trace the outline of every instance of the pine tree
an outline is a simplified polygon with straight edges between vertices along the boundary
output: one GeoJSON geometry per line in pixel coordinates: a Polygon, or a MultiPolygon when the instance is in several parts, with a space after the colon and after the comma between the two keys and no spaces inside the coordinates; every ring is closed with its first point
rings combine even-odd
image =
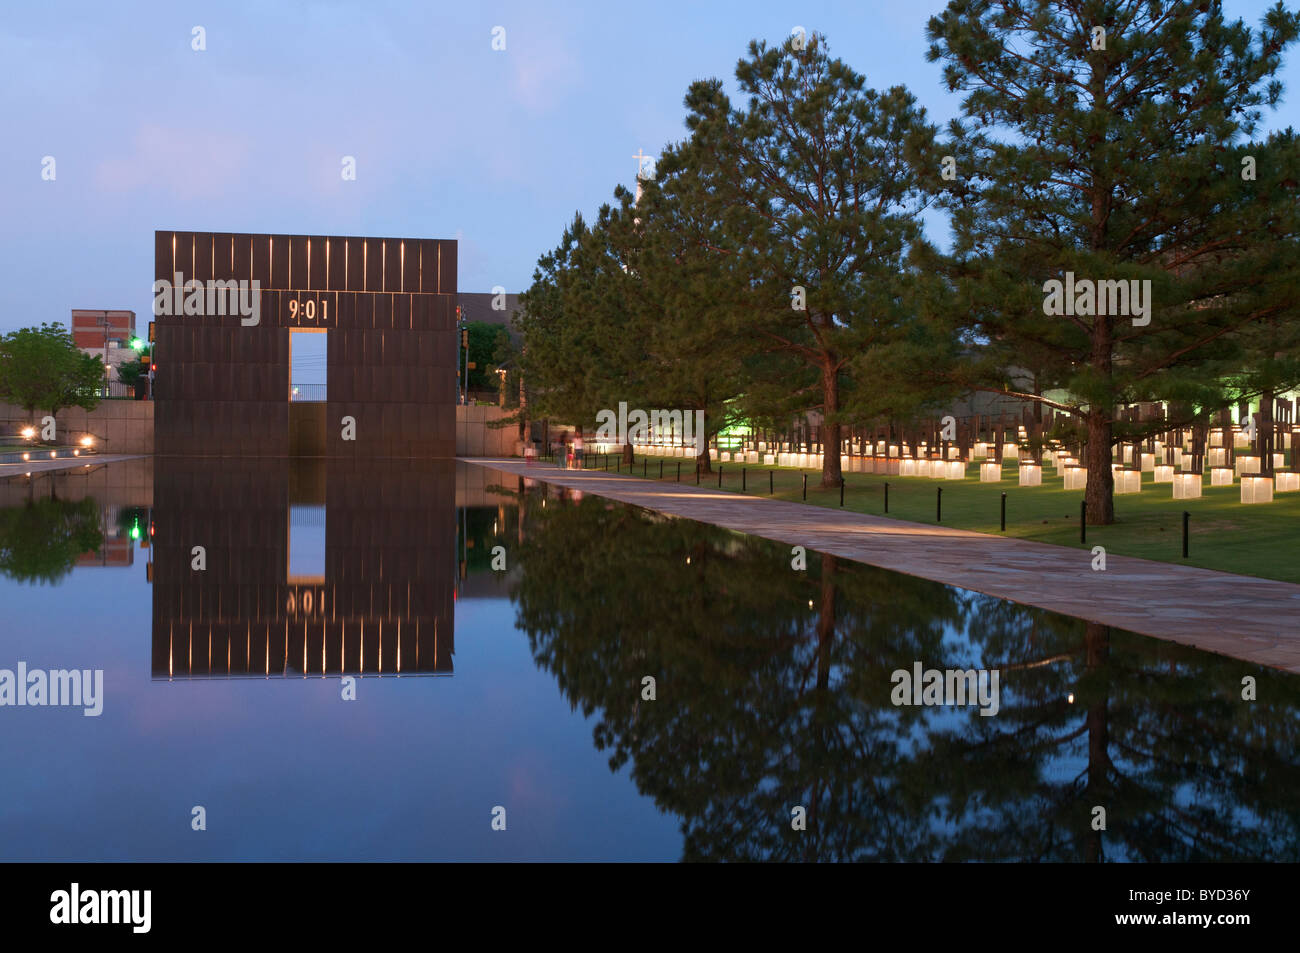
{"type": "MultiPolygon", "coordinates": [[[[1258,401],[1259,408],[1254,449],[1261,459],[1261,475],[1274,476],[1272,453],[1282,449],[1274,440],[1274,409],[1277,398],[1300,386],[1300,305],[1300,289],[1283,274],[1283,280],[1269,284],[1284,306],[1247,327],[1236,343],[1241,357],[1230,379],[1233,386],[1232,402],[1237,405],[1258,401]]],[[[1266,142],[1249,144],[1240,152],[1259,158],[1260,192],[1284,194],[1300,185],[1300,143],[1292,129],[1270,135],[1266,142]]],[[[1292,260],[1300,259],[1300,236],[1293,236],[1285,253],[1292,260]]],[[[1292,447],[1292,468],[1296,468],[1296,447],[1292,447]]]]}
{"type": "Polygon", "coordinates": [[[630,304],[645,335],[645,377],[653,382],[654,406],[703,412],[705,447],[697,454],[696,463],[702,472],[712,472],[707,441],[744,419],[742,400],[748,383],[743,360],[751,348],[747,326],[754,298],[745,274],[738,269],[740,242],[718,217],[689,142],[663,148],[656,166],[656,178],[643,183],[641,198],[634,204],[628,193],[620,191],[622,236],[634,281],[627,286],[634,297],[630,304]]]}
{"type": "Polygon", "coordinates": [[[595,425],[600,410],[616,408],[622,399],[634,406],[647,395],[642,335],[628,306],[629,292],[624,286],[633,280],[611,242],[611,228],[618,212],[607,205],[601,208],[595,227],[588,227],[579,213],[564,232],[559,247],[541,257],[529,290],[522,296],[524,309],[518,323],[523,339],[522,363],[528,390],[529,413],[534,416],[550,416],[572,422],[585,429],[595,425]]]}
{"type": "Polygon", "coordinates": [[[733,108],[718,79],[693,83],[686,98],[692,155],[717,221],[738,243],[736,268],[747,277],[755,303],[736,342],[751,352],[756,345],[767,359],[750,361],[746,402],[757,416],[775,418],[815,408],[822,414],[823,487],[839,486],[844,389],[853,357],[907,325],[900,310],[905,257],[922,238],[919,216],[926,206],[920,169],[938,166],[932,151],[934,131],[912,95],[900,86],[881,92],[867,88],[865,78],[829,54],[824,36],[789,39],[777,49],[755,40],[736,68],[736,78],[749,99],[745,108],[733,108]]]}
{"type": "Polygon", "coordinates": [[[1121,405],[1169,398],[1200,409],[1227,401],[1222,358],[1242,329],[1281,313],[1284,287],[1293,287],[1296,266],[1289,241],[1296,234],[1294,184],[1280,191],[1275,173],[1250,178],[1238,146],[1255,131],[1264,105],[1276,105],[1282,88],[1273,78],[1300,22],[1279,4],[1267,13],[1258,32],[1225,20],[1218,0],[1081,0],[955,0],[928,24],[929,60],[942,60],[948,90],[965,90],[964,121],[952,123],[950,149],[959,173],[948,194],[971,332],[1009,362],[1024,348],[1051,357],[1045,374],[1064,383],[1070,396],[1061,401],[1025,392],[1016,395],[1071,414],[1086,433],[1088,522],[1106,525],[1114,520],[1111,450],[1121,405]],[[1120,286],[1111,286],[1107,309],[1082,295],[1054,315],[1051,280],[1067,281],[1067,272],[1087,282],[1150,282],[1145,314],[1121,314],[1120,286]]]}

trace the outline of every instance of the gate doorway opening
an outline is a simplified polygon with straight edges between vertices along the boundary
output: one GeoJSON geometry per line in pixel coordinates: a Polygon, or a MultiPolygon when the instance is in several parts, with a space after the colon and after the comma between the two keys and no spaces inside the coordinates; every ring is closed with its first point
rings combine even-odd
{"type": "Polygon", "coordinates": [[[328,393],[328,332],[323,329],[289,329],[289,452],[291,456],[319,457],[326,455],[326,416],[328,393]]]}
{"type": "Polygon", "coordinates": [[[324,329],[294,329],[289,331],[290,377],[289,400],[293,402],[323,402],[327,401],[328,375],[328,332],[324,329]]]}

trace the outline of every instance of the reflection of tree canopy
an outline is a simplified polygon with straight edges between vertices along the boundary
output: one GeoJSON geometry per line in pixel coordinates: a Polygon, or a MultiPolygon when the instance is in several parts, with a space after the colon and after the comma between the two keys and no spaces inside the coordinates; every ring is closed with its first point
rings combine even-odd
{"type": "Polygon", "coordinates": [[[596,719],[594,740],[661,808],[682,816],[685,859],[756,860],[1181,859],[1296,858],[1300,836],[1295,752],[1300,702],[1294,677],[913,578],[810,553],[806,572],[792,571],[788,547],[589,498],[577,505],[529,498],[514,601],[537,662],[554,676],[571,703],[596,719]],[[975,709],[893,707],[890,674],[919,660],[928,668],[1001,668],[1001,709],[996,717],[981,717],[975,709]],[[1259,702],[1238,701],[1244,674],[1259,678],[1259,702]],[[1107,832],[1090,830],[1093,804],[1107,807],[1107,832]],[[808,830],[791,830],[791,809],[799,804],[808,811],[808,830]],[[657,701],[641,701],[641,678],[657,679],[657,701]]]}
{"type": "Polygon", "coordinates": [[[459,548],[470,572],[490,572],[491,550],[498,534],[493,524],[497,519],[497,509],[485,507],[462,507],[462,522],[458,530],[461,535],[459,548]]]}
{"type": "Polygon", "coordinates": [[[0,573],[22,582],[57,582],[67,575],[78,557],[101,547],[103,537],[99,525],[99,507],[93,499],[69,502],[51,498],[29,502],[19,507],[0,509],[0,573]]]}
{"type": "MultiPolygon", "coordinates": [[[[1300,736],[1300,682],[1294,676],[1181,646],[980,597],[968,632],[1014,688],[1013,696],[1004,688],[1003,711],[980,758],[985,770],[969,773],[950,757],[945,784],[982,808],[971,812],[957,850],[965,856],[1002,859],[1188,861],[1268,859],[1300,860],[1300,775],[1296,752],[1300,736]],[[1249,674],[1257,680],[1257,701],[1242,701],[1242,679],[1249,674]],[[1092,806],[1107,808],[1107,831],[1092,830],[1092,806]]],[[[942,743],[953,756],[969,746],[968,740],[945,738],[942,743]]]]}
{"type": "Polygon", "coordinates": [[[493,501],[490,505],[461,506],[458,511],[457,538],[458,557],[465,561],[465,570],[469,575],[492,572],[493,548],[498,545],[511,543],[518,530],[520,508],[518,504],[522,498],[522,480],[517,480],[516,485],[490,484],[484,488],[486,500],[493,501]]]}

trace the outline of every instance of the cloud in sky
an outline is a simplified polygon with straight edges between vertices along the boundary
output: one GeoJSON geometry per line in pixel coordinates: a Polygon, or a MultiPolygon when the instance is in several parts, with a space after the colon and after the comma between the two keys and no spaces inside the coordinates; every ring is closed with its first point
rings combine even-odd
{"type": "Polygon", "coordinates": [[[220,198],[248,179],[251,143],[239,130],[210,125],[190,125],[165,127],[148,121],[137,130],[129,154],[105,157],[96,163],[93,173],[94,186],[106,193],[129,192],[139,189],[160,190],[165,196],[187,201],[204,198],[220,198]]]}
{"type": "Polygon", "coordinates": [[[579,62],[571,45],[574,41],[572,34],[556,29],[553,23],[540,26],[532,25],[525,31],[515,30],[516,42],[505,51],[513,74],[513,90],[518,102],[528,109],[537,112],[551,111],[566,99],[581,77],[579,62]]]}

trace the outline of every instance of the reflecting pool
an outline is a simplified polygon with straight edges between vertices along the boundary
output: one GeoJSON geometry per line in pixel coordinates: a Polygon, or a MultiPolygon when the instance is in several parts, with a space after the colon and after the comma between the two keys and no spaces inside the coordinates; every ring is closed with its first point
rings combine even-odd
{"type": "Polygon", "coordinates": [[[1011,860],[1300,860],[1300,677],[814,552],[798,567],[788,547],[460,462],[155,458],[0,480],[0,671],[103,670],[102,714],[47,704],[0,706],[0,858],[7,860],[1011,860]],[[897,705],[896,673],[920,669],[997,672],[996,714],[963,704],[897,705]]]}

